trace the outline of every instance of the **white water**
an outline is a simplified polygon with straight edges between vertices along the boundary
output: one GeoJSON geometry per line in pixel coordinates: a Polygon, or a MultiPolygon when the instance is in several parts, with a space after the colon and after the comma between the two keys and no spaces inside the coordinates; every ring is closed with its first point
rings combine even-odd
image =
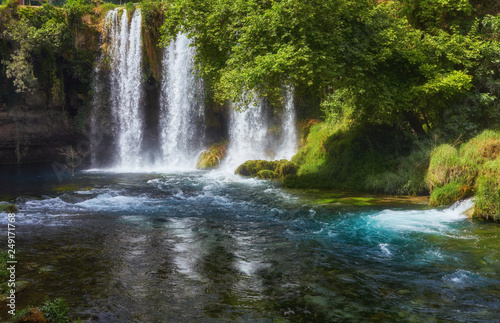
{"type": "Polygon", "coordinates": [[[235,168],[247,160],[258,159],[271,159],[273,156],[269,154],[270,144],[268,137],[268,128],[267,119],[265,115],[264,104],[261,103],[257,105],[252,104],[243,111],[238,111],[231,109],[230,113],[229,138],[229,144],[227,157],[224,163],[224,168],[234,172],[235,168]]]}
{"type": "Polygon", "coordinates": [[[243,111],[236,111],[231,109],[230,115],[229,138],[230,143],[228,149],[227,157],[223,167],[227,171],[234,171],[239,165],[248,160],[254,160],[259,159],[266,160],[289,159],[296,153],[297,147],[297,135],[295,113],[293,95],[293,88],[287,86],[285,97],[284,95],[285,105],[284,110],[279,118],[281,131],[278,142],[273,140],[268,121],[269,117],[265,105],[262,101],[258,104],[252,104],[243,111]]]}
{"type": "Polygon", "coordinates": [[[297,151],[297,143],[298,137],[296,125],[296,117],[295,112],[293,94],[294,96],[294,90],[292,86],[286,87],[285,103],[285,107],[281,117],[282,121],[281,127],[282,127],[281,143],[278,150],[277,149],[276,159],[286,159],[290,160],[297,151]]]}
{"type": "Polygon", "coordinates": [[[107,13],[105,27],[109,38],[109,55],[111,62],[111,108],[115,126],[117,162],[117,167],[138,168],[141,164],[141,152],[143,131],[143,117],[140,107],[142,92],[141,82],[142,72],[141,68],[142,56],[141,25],[141,12],[139,8],[135,10],[129,27],[127,11],[123,10],[120,18],[118,14],[118,8],[107,13]]]}
{"type": "Polygon", "coordinates": [[[385,210],[377,214],[369,216],[367,223],[370,227],[393,231],[404,232],[419,232],[434,233],[447,232],[449,229],[449,224],[466,218],[465,213],[474,206],[473,199],[466,200],[457,202],[449,208],[443,210],[433,209],[421,211],[422,210],[385,210]]]}
{"type": "Polygon", "coordinates": [[[160,126],[161,148],[165,167],[169,169],[191,169],[195,167],[197,157],[203,148],[204,136],[204,107],[202,103],[203,88],[201,81],[193,72],[193,59],[195,52],[194,48],[190,47],[191,41],[184,35],[180,34],[168,47],[164,52],[163,63],[163,76],[160,98],[161,109],[160,114],[160,126]]]}

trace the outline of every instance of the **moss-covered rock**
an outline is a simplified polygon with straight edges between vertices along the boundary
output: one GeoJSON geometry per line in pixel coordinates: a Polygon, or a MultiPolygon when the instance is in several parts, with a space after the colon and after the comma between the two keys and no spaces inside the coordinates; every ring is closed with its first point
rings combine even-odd
{"type": "Polygon", "coordinates": [[[203,170],[212,169],[217,168],[226,155],[227,148],[227,144],[224,140],[224,142],[217,143],[213,145],[208,149],[200,154],[196,167],[203,170]]]}
{"type": "Polygon", "coordinates": [[[258,172],[256,176],[257,177],[261,179],[277,179],[281,178],[281,175],[271,170],[266,170],[266,169],[258,172]]]}
{"type": "Polygon", "coordinates": [[[255,177],[268,179],[272,178],[273,179],[283,178],[287,176],[294,175],[297,173],[299,166],[287,160],[283,159],[283,160],[270,161],[262,160],[251,160],[247,161],[241,165],[236,169],[235,174],[247,177],[255,177]]]}
{"type": "Polygon", "coordinates": [[[278,165],[276,169],[276,171],[281,177],[285,177],[291,175],[295,175],[300,167],[298,165],[287,160],[281,160],[278,165]]]}
{"type": "Polygon", "coordinates": [[[236,174],[247,177],[256,177],[259,171],[264,170],[274,171],[276,170],[276,166],[274,161],[259,160],[250,160],[245,162],[236,169],[235,174],[236,174]]]}

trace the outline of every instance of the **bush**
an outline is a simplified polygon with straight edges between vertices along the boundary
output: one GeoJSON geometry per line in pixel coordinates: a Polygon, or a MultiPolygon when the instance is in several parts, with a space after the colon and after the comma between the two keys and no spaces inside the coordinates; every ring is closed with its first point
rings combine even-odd
{"type": "Polygon", "coordinates": [[[461,177],[464,170],[461,164],[462,164],[458,151],[455,147],[447,144],[443,144],[434,149],[431,154],[427,178],[429,189],[432,190],[436,187],[440,187],[453,181],[458,181],[461,177]]]}
{"type": "Polygon", "coordinates": [[[70,322],[68,315],[69,311],[69,307],[65,300],[61,298],[59,298],[52,301],[46,301],[40,308],[44,315],[48,320],[49,322],[54,323],[66,323],[70,322]]]}
{"type": "Polygon", "coordinates": [[[468,196],[475,191],[476,195],[474,215],[485,219],[500,220],[500,158],[500,133],[492,130],[486,130],[462,145],[458,149],[448,145],[442,145],[433,150],[428,175],[428,183],[431,190],[431,205],[445,205],[468,196]]]}
{"type": "Polygon", "coordinates": [[[481,173],[478,178],[476,185],[476,194],[474,216],[497,221],[500,221],[500,161],[498,158],[497,160],[486,163],[481,173]]]}
{"type": "Polygon", "coordinates": [[[426,174],[429,167],[429,161],[430,149],[424,145],[418,145],[408,156],[402,156],[397,159],[397,168],[393,171],[387,171],[367,176],[366,181],[366,189],[371,192],[400,195],[423,195],[429,192],[426,181],[426,174]]]}
{"type": "Polygon", "coordinates": [[[448,183],[443,186],[436,189],[432,191],[430,198],[430,206],[440,206],[449,205],[461,199],[460,189],[461,185],[457,182],[451,182],[453,183],[448,183]]]}

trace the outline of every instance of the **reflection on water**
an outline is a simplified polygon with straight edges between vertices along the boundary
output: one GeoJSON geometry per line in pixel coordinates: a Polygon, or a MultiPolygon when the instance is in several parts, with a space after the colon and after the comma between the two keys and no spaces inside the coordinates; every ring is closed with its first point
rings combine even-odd
{"type": "MultiPolygon", "coordinates": [[[[415,206],[379,207],[316,206],[268,181],[247,180],[214,172],[199,172],[175,174],[117,174],[90,172],[60,184],[49,176],[28,174],[22,176],[31,183],[23,193],[19,177],[12,194],[19,197],[18,229],[19,277],[31,283],[19,294],[18,307],[42,303],[45,297],[66,297],[74,315],[103,322],[240,321],[410,321],[437,320],[466,321],[496,321],[500,315],[500,225],[472,222],[460,213],[468,207],[465,203],[456,209],[434,210],[415,206]]],[[[5,225],[6,217],[2,215],[0,222],[5,225]]],[[[8,319],[2,309],[2,319],[8,319]]]]}

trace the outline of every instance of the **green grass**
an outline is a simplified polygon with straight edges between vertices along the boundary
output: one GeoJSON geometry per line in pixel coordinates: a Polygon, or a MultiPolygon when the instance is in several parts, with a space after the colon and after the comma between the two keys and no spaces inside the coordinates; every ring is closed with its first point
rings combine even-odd
{"type": "Polygon", "coordinates": [[[478,217],[490,220],[500,221],[500,159],[496,159],[485,164],[476,182],[476,194],[474,215],[478,217]]]}
{"type": "Polygon", "coordinates": [[[425,194],[427,190],[424,180],[427,168],[429,156],[429,149],[415,145],[413,153],[409,149],[412,145],[411,138],[406,137],[400,132],[394,128],[384,126],[368,124],[350,124],[346,121],[335,123],[324,122],[313,125],[310,129],[307,139],[297,154],[291,160],[300,166],[296,176],[285,177],[284,186],[298,188],[319,188],[372,193],[407,195],[425,194]]]}
{"type": "Polygon", "coordinates": [[[486,130],[477,136],[457,147],[445,144],[435,148],[432,153],[427,178],[428,184],[431,190],[431,205],[446,205],[470,195],[474,192],[476,197],[474,215],[478,217],[491,220],[500,221],[500,158],[500,131],[486,130]]]}

